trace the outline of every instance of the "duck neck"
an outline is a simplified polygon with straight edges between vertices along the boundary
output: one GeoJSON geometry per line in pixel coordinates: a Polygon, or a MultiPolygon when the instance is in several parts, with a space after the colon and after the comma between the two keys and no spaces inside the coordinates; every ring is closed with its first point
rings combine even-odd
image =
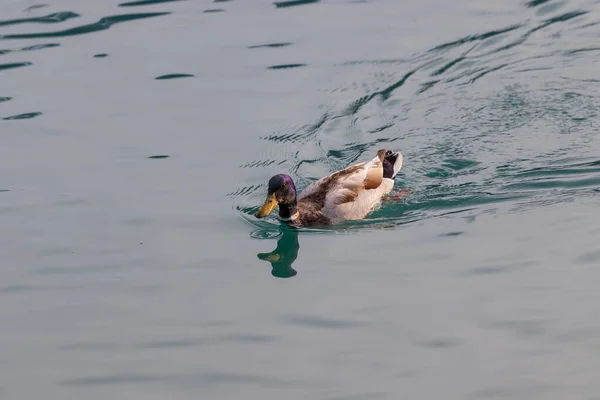
{"type": "Polygon", "coordinates": [[[279,204],[279,214],[280,218],[284,220],[288,220],[293,218],[296,216],[297,212],[297,204],[295,200],[293,203],[285,204],[279,204]]]}

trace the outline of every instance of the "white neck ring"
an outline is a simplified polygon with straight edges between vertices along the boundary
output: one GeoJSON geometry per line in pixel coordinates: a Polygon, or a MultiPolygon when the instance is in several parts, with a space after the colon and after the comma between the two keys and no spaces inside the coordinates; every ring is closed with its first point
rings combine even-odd
{"type": "Polygon", "coordinates": [[[299,216],[299,212],[297,210],[293,215],[287,218],[280,217],[280,220],[283,221],[292,221],[296,220],[299,216]]]}

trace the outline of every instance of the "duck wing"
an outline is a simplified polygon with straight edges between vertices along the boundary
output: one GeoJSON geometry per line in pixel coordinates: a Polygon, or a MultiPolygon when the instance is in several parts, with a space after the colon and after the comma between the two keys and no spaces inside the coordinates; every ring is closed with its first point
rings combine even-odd
{"type": "Polygon", "coordinates": [[[383,162],[385,151],[380,150],[372,160],[353,165],[333,173],[314,182],[302,191],[298,197],[298,202],[310,202],[319,208],[323,208],[326,206],[335,206],[354,201],[363,190],[371,190],[379,188],[384,178],[383,162]]]}

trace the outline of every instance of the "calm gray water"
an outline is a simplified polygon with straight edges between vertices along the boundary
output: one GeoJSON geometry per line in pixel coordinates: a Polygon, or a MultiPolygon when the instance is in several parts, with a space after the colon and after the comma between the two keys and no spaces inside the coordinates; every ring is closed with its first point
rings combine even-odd
{"type": "Polygon", "coordinates": [[[338,400],[397,399],[598,399],[600,394],[600,244],[600,2],[591,0],[472,1],[331,0],[278,3],[270,1],[140,1],[136,2],[61,0],[4,0],[0,10],[0,399],[316,399],[338,400]],[[251,216],[263,200],[268,178],[279,171],[291,174],[301,189],[313,180],[353,162],[367,160],[382,146],[403,151],[406,160],[396,186],[415,191],[408,198],[385,205],[363,221],[329,229],[293,231],[281,228],[274,218],[257,221],[251,216]]]}

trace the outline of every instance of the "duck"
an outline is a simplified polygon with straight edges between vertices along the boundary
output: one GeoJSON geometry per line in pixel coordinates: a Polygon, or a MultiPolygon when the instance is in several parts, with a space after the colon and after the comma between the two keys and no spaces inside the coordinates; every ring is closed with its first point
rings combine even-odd
{"type": "Polygon", "coordinates": [[[403,164],[403,154],[399,151],[393,151],[381,148],[371,160],[355,164],[332,173],[312,183],[298,194],[293,180],[288,174],[279,174],[272,176],[268,182],[267,194],[263,204],[255,214],[255,218],[264,218],[271,214],[275,208],[279,207],[278,215],[280,220],[290,225],[299,227],[336,225],[346,221],[363,219],[372,211],[381,204],[383,197],[392,191],[395,183],[395,178],[403,164]]]}

